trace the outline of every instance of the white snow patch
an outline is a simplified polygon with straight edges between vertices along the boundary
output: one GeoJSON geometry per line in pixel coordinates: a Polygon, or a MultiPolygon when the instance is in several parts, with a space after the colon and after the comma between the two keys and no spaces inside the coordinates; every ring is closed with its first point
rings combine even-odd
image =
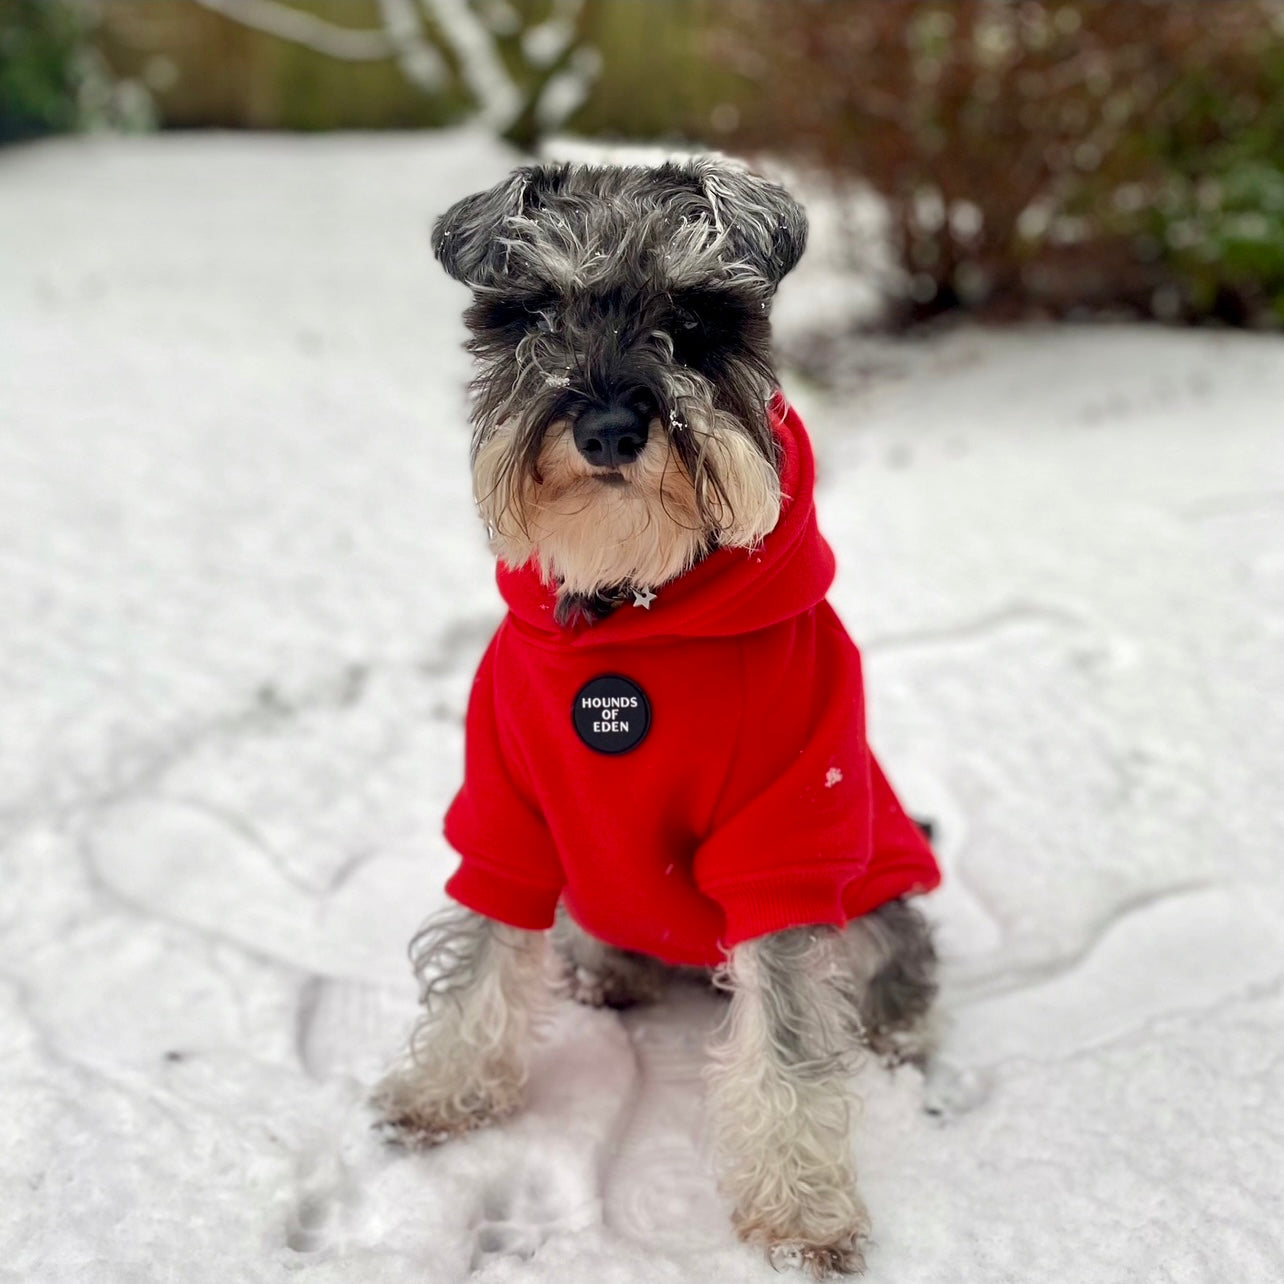
{"type": "MultiPolygon", "coordinates": [[[[0,1261],[19,1280],[350,1281],[778,1281],[730,1232],[702,1135],[701,1049],[723,1008],[704,991],[681,989],[667,1007],[625,1016],[560,1007],[519,1120],[420,1157],[382,1149],[363,1098],[413,1015],[404,943],[454,863],[438,832],[461,765],[462,719],[474,665],[500,613],[468,488],[460,290],[431,264],[425,229],[451,200],[496,181],[517,158],[477,133],[425,137],[74,139],[0,154],[0,688],[6,733],[0,741],[0,1261]]],[[[869,354],[885,376],[834,397],[792,385],[819,447],[821,520],[842,568],[832,599],[865,650],[871,738],[906,804],[936,821],[947,883],[928,903],[945,956],[949,1032],[928,1093],[915,1071],[862,1070],[858,1165],[877,1228],[871,1281],[1146,1280],[1284,1278],[1274,1139],[1284,1135],[1277,1055],[1284,1024],[1284,808],[1279,775],[1284,729],[1269,702],[1284,686],[1284,353],[1277,339],[1123,328],[974,332],[869,354]]],[[[806,323],[806,276],[797,275],[786,330],[806,323]]]]}

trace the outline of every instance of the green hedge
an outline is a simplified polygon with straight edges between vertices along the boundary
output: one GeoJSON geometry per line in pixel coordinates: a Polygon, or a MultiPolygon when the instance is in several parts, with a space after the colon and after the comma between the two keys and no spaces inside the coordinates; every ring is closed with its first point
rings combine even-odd
{"type": "Polygon", "coordinates": [[[76,128],[79,117],[77,97],[77,61],[84,47],[85,29],[78,12],[57,0],[0,0],[0,143],[76,128]]]}

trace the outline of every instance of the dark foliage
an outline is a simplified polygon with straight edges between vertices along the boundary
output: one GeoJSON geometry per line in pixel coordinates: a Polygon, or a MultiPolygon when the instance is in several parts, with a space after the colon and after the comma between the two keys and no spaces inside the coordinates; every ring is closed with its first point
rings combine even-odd
{"type": "Polygon", "coordinates": [[[1174,319],[1214,317],[1235,323],[1279,324],[1284,316],[1284,10],[1276,0],[955,0],[829,1],[797,5],[741,0],[721,41],[721,56],[756,77],[760,91],[733,137],[738,145],[807,154],[841,177],[871,184],[888,202],[901,277],[893,286],[901,319],[913,321],[961,307],[996,315],[1122,310],[1174,319]]]}
{"type": "Polygon", "coordinates": [[[56,0],[0,0],[0,144],[74,128],[78,118],[76,95],[76,62],[84,36],[81,20],[70,7],[56,0]]]}

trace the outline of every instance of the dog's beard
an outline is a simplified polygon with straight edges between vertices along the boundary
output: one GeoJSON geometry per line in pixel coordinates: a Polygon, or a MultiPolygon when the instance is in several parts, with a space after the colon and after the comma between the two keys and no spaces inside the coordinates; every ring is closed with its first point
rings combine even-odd
{"type": "Polygon", "coordinates": [[[782,498],[776,469],[730,415],[714,410],[703,424],[687,421],[674,429],[691,435],[691,449],[680,452],[659,420],[652,422],[646,449],[612,478],[587,463],[575,447],[570,421],[560,418],[546,428],[534,468],[521,465],[522,433],[517,423],[503,423],[479,446],[474,459],[474,487],[479,509],[490,531],[493,551],[513,568],[534,561],[545,581],[565,594],[587,597],[621,584],[656,588],[683,573],[715,547],[753,547],[776,526],[782,498]],[[684,453],[695,462],[690,468],[682,458],[684,453]]]}

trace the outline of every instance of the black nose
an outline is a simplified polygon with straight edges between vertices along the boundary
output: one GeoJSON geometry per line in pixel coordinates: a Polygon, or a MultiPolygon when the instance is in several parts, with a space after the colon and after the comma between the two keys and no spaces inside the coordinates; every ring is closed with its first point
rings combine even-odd
{"type": "Polygon", "coordinates": [[[574,426],[575,444],[585,459],[595,466],[613,468],[634,461],[646,445],[649,429],[648,421],[638,409],[618,402],[603,408],[591,408],[580,415],[574,426]]]}

